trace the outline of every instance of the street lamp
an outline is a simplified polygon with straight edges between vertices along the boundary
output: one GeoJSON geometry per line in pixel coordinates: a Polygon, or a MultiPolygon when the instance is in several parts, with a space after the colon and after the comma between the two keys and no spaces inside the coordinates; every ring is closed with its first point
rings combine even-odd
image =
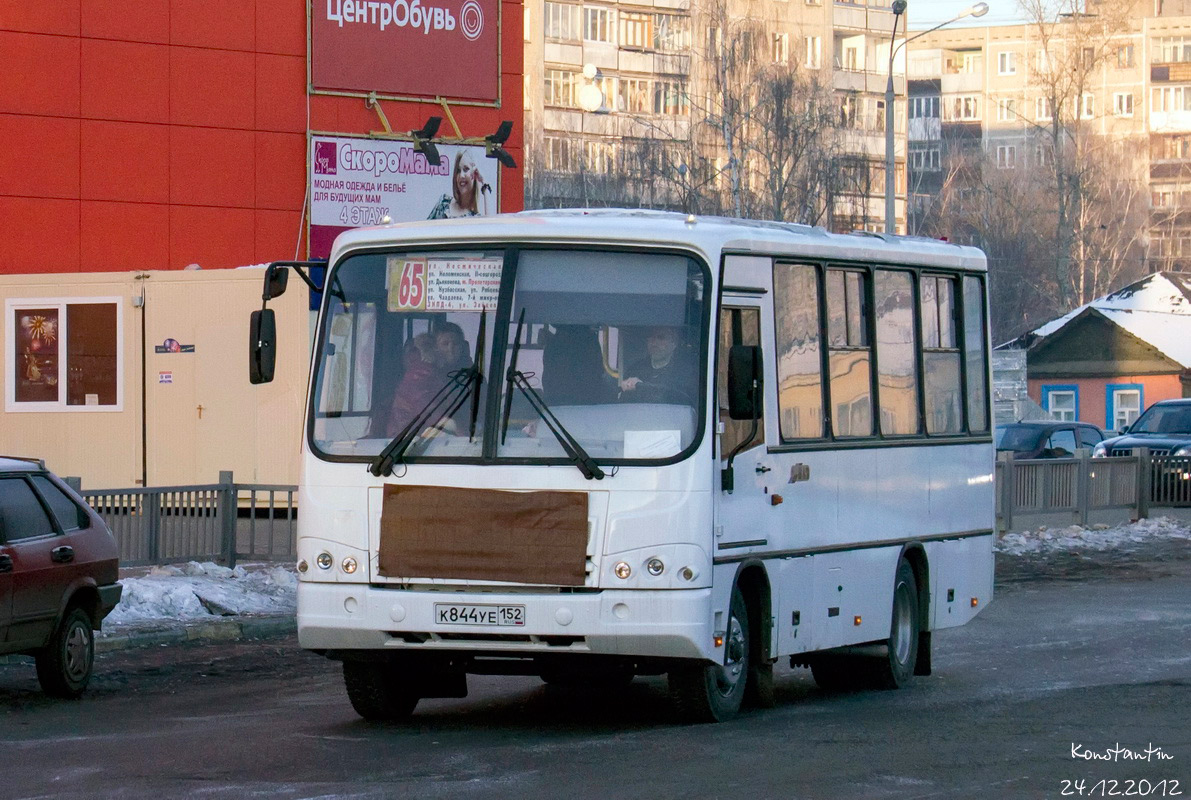
{"type": "Polygon", "coordinates": [[[885,98],[885,154],[886,158],[885,187],[885,233],[895,233],[895,199],[894,102],[893,66],[896,53],[899,49],[913,40],[966,17],[981,17],[988,13],[989,7],[987,3],[980,2],[966,9],[958,15],[935,26],[905,39],[894,46],[899,19],[907,10],[907,0],[894,0],[892,7],[894,22],[890,48],[888,76],[885,98]]]}

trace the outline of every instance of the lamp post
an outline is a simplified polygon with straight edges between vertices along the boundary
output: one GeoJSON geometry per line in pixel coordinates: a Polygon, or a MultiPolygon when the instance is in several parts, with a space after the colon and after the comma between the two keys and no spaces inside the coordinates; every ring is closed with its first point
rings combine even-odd
{"type": "Polygon", "coordinates": [[[981,17],[988,13],[989,7],[987,3],[980,2],[966,9],[958,15],[935,26],[905,39],[894,46],[899,19],[907,10],[907,0],[894,0],[892,7],[894,19],[890,48],[887,85],[885,95],[885,233],[895,233],[896,208],[895,201],[895,175],[894,108],[895,100],[893,78],[893,67],[896,54],[898,50],[913,40],[966,17],[981,17]]]}

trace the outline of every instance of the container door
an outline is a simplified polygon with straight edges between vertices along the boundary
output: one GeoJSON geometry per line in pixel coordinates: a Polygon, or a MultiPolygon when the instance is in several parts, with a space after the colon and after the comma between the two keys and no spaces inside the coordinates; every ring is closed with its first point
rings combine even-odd
{"type": "MultiPolygon", "coordinates": [[[[154,283],[150,279],[146,282],[145,321],[147,480],[148,486],[168,486],[216,482],[219,474],[201,475],[196,470],[200,417],[205,411],[209,422],[210,414],[207,408],[200,408],[201,402],[197,393],[197,358],[206,351],[205,342],[196,341],[197,321],[211,318],[218,313],[205,303],[198,287],[184,283],[154,283]]],[[[226,353],[229,371],[235,369],[226,353]]]]}
{"type": "Polygon", "coordinates": [[[727,468],[730,455],[736,450],[732,463],[732,490],[719,492],[718,515],[715,528],[717,557],[732,556],[767,547],[771,539],[769,528],[774,518],[772,513],[773,497],[768,486],[773,464],[765,446],[765,424],[764,415],[754,426],[751,420],[732,420],[728,413],[727,382],[729,350],[734,345],[761,346],[764,355],[766,341],[772,342],[772,335],[763,338],[763,308],[760,301],[748,298],[732,299],[725,296],[719,319],[717,367],[718,449],[721,470],[727,468]]]}

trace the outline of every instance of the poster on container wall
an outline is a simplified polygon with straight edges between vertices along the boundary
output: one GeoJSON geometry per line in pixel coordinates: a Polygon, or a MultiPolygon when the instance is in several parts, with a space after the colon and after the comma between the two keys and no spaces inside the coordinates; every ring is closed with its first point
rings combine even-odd
{"type": "Polygon", "coordinates": [[[486,157],[484,146],[438,144],[441,161],[434,165],[413,148],[412,142],[356,138],[315,136],[311,139],[310,178],[310,258],[327,258],[335,237],[341,232],[358,227],[381,224],[385,217],[395,222],[491,215],[498,212],[499,162],[486,157]]]}
{"type": "Polygon", "coordinates": [[[452,98],[489,102],[498,102],[500,91],[499,22],[500,0],[311,0],[311,80],[316,89],[376,92],[380,94],[452,98]]]}

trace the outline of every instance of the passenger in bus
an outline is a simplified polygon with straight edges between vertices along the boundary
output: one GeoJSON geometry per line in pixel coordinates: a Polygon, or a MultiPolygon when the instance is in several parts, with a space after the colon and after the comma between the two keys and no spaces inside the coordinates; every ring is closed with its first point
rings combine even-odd
{"type": "MultiPolygon", "coordinates": [[[[394,394],[386,432],[388,436],[396,436],[435,396],[447,380],[446,373],[442,370],[439,351],[431,334],[423,333],[414,337],[406,343],[404,353],[404,373],[394,394]]],[[[428,420],[427,427],[436,427],[446,430],[453,430],[455,426],[451,419],[441,420],[428,420]]]]}
{"type": "Polygon", "coordinates": [[[696,386],[694,360],[684,346],[680,329],[667,326],[656,326],[648,330],[646,341],[647,356],[628,365],[619,383],[620,399],[627,402],[685,404],[694,405],[694,392],[696,386]]]}
{"type": "Polygon", "coordinates": [[[435,326],[433,333],[439,366],[446,375],[459,370],[470,368],[473,364],[471,356],[471,350],[461,326],[452,322],[443,322],[435,326]]]}
{"type": "Polygon", "coordinates": [[[616,384],[604,368],[604,359],[597,328],[584,325],[556,325],[544,342],[542,376],[543,397],[551,406],[566,405],[587,405],[613,402],[616,397],[616,384]]]}

